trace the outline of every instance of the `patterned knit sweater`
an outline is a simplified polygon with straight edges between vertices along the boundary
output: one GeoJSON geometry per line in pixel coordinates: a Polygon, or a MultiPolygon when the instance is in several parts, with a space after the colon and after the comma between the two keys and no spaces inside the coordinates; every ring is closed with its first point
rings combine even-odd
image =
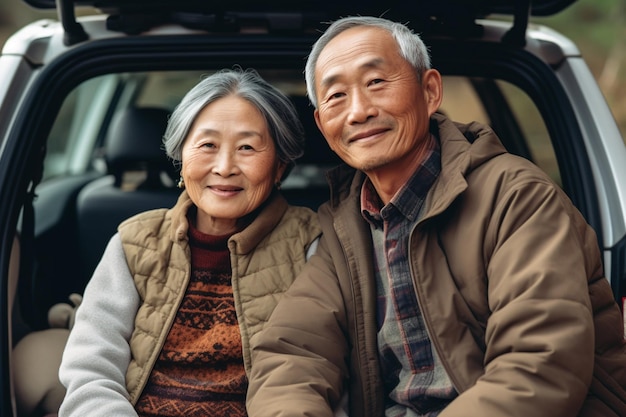
{"type": "Polygon", "coordinates": [[[234,417],[245,416],[245,398],[247,383],[243,362],[241,337],[235,310],[231,280],[231,268],[227,246],[228,236],[210,236],[190,227],[190,242],[192,271],[191,280],[166,341],[145,388],[135,408],[140,416],[197,416],[234,417]]]}

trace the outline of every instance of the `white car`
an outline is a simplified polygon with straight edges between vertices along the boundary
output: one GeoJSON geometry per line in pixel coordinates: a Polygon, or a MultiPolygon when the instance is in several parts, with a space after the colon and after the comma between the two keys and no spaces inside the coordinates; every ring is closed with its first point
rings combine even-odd
{"type": "MultiPolygon", "coordinates": [[[[338,161],[315,126],[305,92],[303,70],[306,55],[326,22],[345,15],[381,15],[410,24],[430,46],[434,66],[444,74],[444,102],[441,110],[457,121],[479,120],[493,126],[509,151],[534,161],[559,183],[595,230],[604,256],[605,271],[617,301],[626,295],[626,147],[610,111],[576,44],[550,28],[528,24],[528,16],[557,13],[574,0],[401,0],[346,2],[318,1],[191,0],[25,0],[37,8],[59,8],[60,21],[41,20],[24,27],[7,41],[0,56],[0,293],[3,300],[0,321],[0,417],[53,413],[59,391],[40,388],[45,370],[34,366],[31,373],[20,371],[17,347],[22,339],[68,325],[58,320],[59,303],[67,303],[71,293],[81,294],[107,242],[121,220],[147,208],[172,206],[179,192],[173,185],[178,175],[159,145],[168,115],[186,91],[204,75],[228,66],[252,67],[294,99],[307,131],[307,152],[282,188],[291,202],[315,208],[329,196],[323,173],[338,161]],[[95,6],[103,13],[76,18],[76,6],[95,6]],[[514,17],[500,21],[490,17],[494,14],[514,17]]],[[[40,362],[54,375],[58,366],[58,352],[42,337],[40,362]]]]}

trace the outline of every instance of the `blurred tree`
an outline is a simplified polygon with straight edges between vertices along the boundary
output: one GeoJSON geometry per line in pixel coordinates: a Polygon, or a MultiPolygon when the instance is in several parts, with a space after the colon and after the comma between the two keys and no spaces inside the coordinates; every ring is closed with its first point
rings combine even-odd
{"type": "Polygon", "coordinates": [[[615,24],[617,31],[613,44],[608,54],[603,68],[598,78],[598,82],[610,103],[617,119],[621,121],[622,125],[622,132],[625,132],[624,125],[626,118],[626,102],[623,98],[626,90],[626,1],[621,1],[615,15],[615,24]]]}
{"type": "Polygon", "coordinates": [[[543,18],[534,18],[533,21],[549,26],[569,37],[579,48],[596,79],[610,107],[622,133],[622,137],[626,140],[626,83],[626,0],[579,0],[568,8],[554,16],[543,18]]]}
{"type": "Polygon", "coordinates": [[[56,11],[43,11],[35,9],[26,4],[23,0],[0,0],[0,45],[3,45],[8,37],[24,25],[34,20],[46,18],[56,18],[56,11]]]}

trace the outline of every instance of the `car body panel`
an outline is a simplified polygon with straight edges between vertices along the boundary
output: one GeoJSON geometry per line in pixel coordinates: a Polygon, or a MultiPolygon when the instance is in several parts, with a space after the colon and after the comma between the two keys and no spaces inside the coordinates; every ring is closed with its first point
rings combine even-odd
{"type": "MultiPolygon", "coordinates": [[[[370,7],[377,6],[380,2],[369,0],[357,2],[343,1],[341,5],[331,1],[302,0],[295,4],[290,0],[275,0],[261,4],[254,0],[233,0],[226,2],[221,2],[201,0],[180,0],[176,2],[165,0],[70,0],[65,3],[80,6],[88,6],[108,10],[114,10],[126,7],[133,8],[159,10],[220,10],[228,8],[234,10],[293,10],[297,11],[308,10],[346,10],[350,12],[361,7],[370,7]]],[[[442,1],[422,0],[414,0],[412,1],[396,1],[386,2],[387,6],[396,7],[400,6],[412,10],[420,10],[427,13],[466,6],[477,10],[478,15],[497,13],[514,14],[516,4],[524,5],[525,1],[497,0],[446,0],[442,1]]],[[[576,0],[533,0],[529,2],[532,14],[539,16],[551,15],[560,11],[572,4],[576,0]]],[[[55,9],[59,3],[55,0],[23,0],[32,7],[43,9],[55,9]]]]}

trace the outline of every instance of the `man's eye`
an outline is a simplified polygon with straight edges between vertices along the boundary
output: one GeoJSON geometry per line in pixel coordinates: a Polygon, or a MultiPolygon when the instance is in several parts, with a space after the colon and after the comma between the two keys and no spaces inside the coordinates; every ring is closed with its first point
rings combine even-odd
{"type": "Polygon", "coordinates": [[[378,84],[383,82],[385,80],[381,79],[374,79],[368,84],[373,85],[378,84]]]}

